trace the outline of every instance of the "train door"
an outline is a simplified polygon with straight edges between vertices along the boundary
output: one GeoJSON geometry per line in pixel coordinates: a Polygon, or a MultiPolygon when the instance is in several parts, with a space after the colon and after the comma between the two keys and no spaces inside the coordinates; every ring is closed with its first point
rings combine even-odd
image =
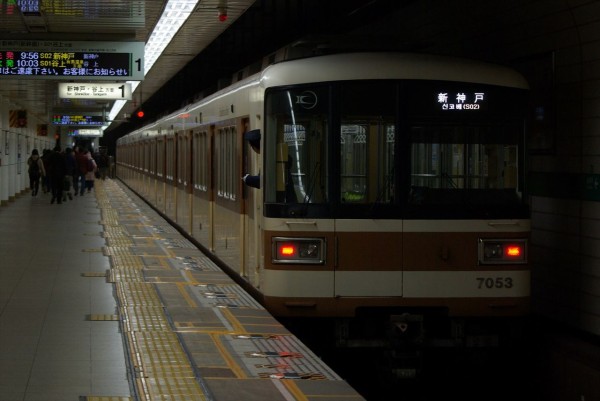
{"type": "Polygon", "coordinates": [[[242,183],[240,179],[241,171],[240,163],[241,153],[240,149],[241,139],[240,128],[237,120],[227,120],[215,127],[215,164],[215,197],[213,213],[214,253],[237,273],[242,274],[241,251],[243,245],[241,241],[242,232],[241,198],[240,194],[242,183]]]}
{"type": "Polygon", "coordinates": [[[395,193],[398,170],[397,143],[395,109],[395,86],[387,82],[358,82],[341,84],[338,91],[340,112],[339,136],[334,135],[334,150],[333,163],[340,172],[334,193],[339,206],[335,221],[335,296],[349,297],[374,296],[402,296],[402,220],[395,193]]]}
{"type": "MultiPolygon", "coordinates": [[[[243,215],[244,219],[243,226],[243,273],[253,286],[259,286],[259,262],[261,254],[262,238],[260,227],[260,210],[261,200],[259,187],[249,185],[242,187],[243,209],[243,215]]],[[[242,176],[248,175],[255,177],[260,177],[260,147],[251,139],[243,142],[242,149],[242,176]]],[[[248,133],[250,121],[247,118],[242,120],[242,132],[248,133]]],[[[252,185],[258,185],[255,181],[252,185]]]]}

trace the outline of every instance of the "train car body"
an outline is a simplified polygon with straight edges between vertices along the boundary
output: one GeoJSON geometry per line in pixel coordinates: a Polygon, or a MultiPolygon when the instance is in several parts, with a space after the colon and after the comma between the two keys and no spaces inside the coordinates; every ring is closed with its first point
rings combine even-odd
{"type": "Polygon", "coordinates": [[[319,317],[350,318],[375,311],[423,313],[429,309],[456,318],[525,316],[529,312],[530,274],[527,252],[530,224],[524,181],[527,83],[518,73],[503,67],[471,61],[414,54],[378,53],[352,53],[305,58],[272,64],[264,70],[118,140],[117,148],[117,175],[258,292],[266,308],[277,317],[319,317]]]}

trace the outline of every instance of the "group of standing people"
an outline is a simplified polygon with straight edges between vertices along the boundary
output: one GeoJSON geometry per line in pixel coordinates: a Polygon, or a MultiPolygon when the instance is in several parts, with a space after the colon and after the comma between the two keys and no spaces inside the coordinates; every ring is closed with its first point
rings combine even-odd
{"type": "Polygon", "coordinates": [[[40,185],[44,193],[50,192],[52,196],[50,203],[60,204],[68,198],[72,200],[75,195],[83,196],[86,191],[90,193],[94,186],[94,181],[99,168],[91,153],[85,148],[80,149],[76,146],[72,148],[66,147],[63,153],[59,145],[52,150],[46,149],[40,157],[38,149],[33,149],[31,155],[27,161],[32,196],[37,196],[40,185]]]}

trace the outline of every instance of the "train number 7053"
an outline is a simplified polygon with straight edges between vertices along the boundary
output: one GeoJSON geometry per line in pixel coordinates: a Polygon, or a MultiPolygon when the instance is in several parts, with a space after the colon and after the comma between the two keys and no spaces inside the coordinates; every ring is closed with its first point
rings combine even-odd
{"type": "Polygon", "coordinates": [[[476,279],[478,283],[478,289],[507,288],[512,288],[514,284],[512,277],[496,277],[494,278],[490,277],[484,278],[486,277],[477,277],[476,279]]]}

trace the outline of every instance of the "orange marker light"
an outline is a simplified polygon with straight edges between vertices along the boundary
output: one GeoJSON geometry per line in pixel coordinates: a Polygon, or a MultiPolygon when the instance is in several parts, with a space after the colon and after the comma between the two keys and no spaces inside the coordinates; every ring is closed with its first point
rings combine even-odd
{"type": "Polygon", "coordinates": [[[296,248],[292,245],[281,245],[279,251],[282,256],[293,256],[296,252],[296,248]]]}
{"type": "Polygon", "coordinates": [[[507,255],[513,257],[517,257],[521,256],[521,251],[522,253],[521,247],[516,245],[509,245],[508,247],[507,245],[506,253],[507,255]]]}

